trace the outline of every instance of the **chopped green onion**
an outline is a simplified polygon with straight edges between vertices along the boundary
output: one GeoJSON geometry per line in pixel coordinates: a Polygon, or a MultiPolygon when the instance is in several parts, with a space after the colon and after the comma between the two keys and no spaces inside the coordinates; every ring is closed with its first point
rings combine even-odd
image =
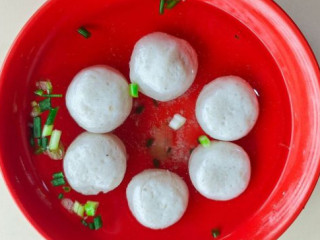
{"type": "Polygon", "coordinates": [[[169,0],[166,5],[167,10],[168,9],[171,9],[177,5],[180,1],[181,0],[169,0]]]}
{"type": "Polygon", "coordinates": [[[60,177],[62,178],[56,178],[51,181],[52,185],[56,187],[57,186],[61,186],[65,184],[65,182],[64,178],[60,177]]]}
{"type": "Polygon", "coordinates": [[[42,96],[44,93],[44,91],[40,89],[37,89],[34,93],[39,96],[42,96]]]}
{"type": "Polygon", "coordinates": [[[40,147],[41,148],[38,148],[35,152],[36,155],[42,154],[44,151],[44,149],[40,147]]]}
{"type": "Polygon", "coordinates": [[[61,192],[58,196],[58,199],[62,199],[64,196],[61,192]]]}
{"type": "Polygon", "coordinates": [[[51,135],[53,130],[54,125],[49,125],[45,124],[42,131],[42,137],[46,137],[51,135]]]}
{"type": "Polygon", "coordinates": [[[33,136],[31,136],[30,139],[30,143],[31,147],[34,147],[35,146],[35,142],[33,136]]]}
{"type": "Polygon", "coordinates": [[[98,216],[93,219],[94,227],[95,230],[100,229],[102,226],[102,220],[100,215],[98,216]]]}
{"type": "Polygon", "coordinates": [[[52,92],[52,85],[50,81],[51,80],[46,80],[48,81],[40,81],[36,83],[36,87],[41,90],[45,91],[49,94],[53,93],[52,92]]]}
{"type": "Polygon", "coordinates": [[[63,172],[56,172],[58,173],[54,173],[52,176],[53,179],[60,178],[64,178],[64,176],[63,172]]]}
{"type": "Polygon", "coordinates": [[[71,188],[69,186],[65,186],[63,187],[62,187],[65,192],[67,193],[71,191],[71,188]]]}
{"type": "Polygon", "coordinates": [[[138,106],[135,110],[135,113],[137,114],[141,114],[144,110],[146,108],[142,105],[138,106]]]}
{"type": "Polygon", "coordinates": [[[41,136],[41,118],[39,117],[35,117],[33,120],[33,136],[36,138],[40,138],[41,136]]]}
{"type": "Polygon", "coordinates": [[[50,110],[51,108],[51,99],[49,98],[47,98],[39,102],[39,107],[41,112],[43,112],[47,110],[50,110]]]}
{"type": "Polygon", "coordinates": [[[129,85],[130,91],[130,96],[134,98],[138,98],[138,94],[139,96],[138,91],[139,89],[138,84],[134,83],[132,83],[129,85]]]}
{"type": "Polygon", "coordinates": [[[154,138],[151,138],[147,139],[146,143],[146,147],[149,148],[152,146],[155,140],[154,138]]]}
{"type": "Polygon", "coordinates": [[[35,139],[37,140],[37,144],[40,148],[41,146],[41,138],[35,139]]]}
{"type": "Polygon", "coordinates": [[[83,217],[84,215],[84,206],[82,205],[77,201],[75,201],[73,207],[73,212],[77,214],[78,216],[83,217]]]}
{"type": "Polygon", "coordinates": [[[160,166],[160,161],[157,159],[153,159],[153,164],[155,168],[159,168],[160,166]]]}
{"type": "Polygon", "coordinates": [[[52,151],[57,150],[59,148],[59,144],[62,132],[59,130],[53,130],[50,140],[49,145],[49,150],[52,151]]]}
{"type": "Polygon", "coordinates": [[[85,211],[87,216],[95,216],[97,208],[98,208],[99,204],[98,202],[91,201],[87,201],[87,202],[84,206],[85,211]]]}
{"type": "Polygon", "coordinates": [[[211,143],[208,137],[204,135],[203,135],[199,137],[198,140],[200,144],[204,147],[209,147],[211,143]]]}
{"type": "Polygon", "coordinates": [[[86,38],[88,38],[92,35],[91,34],[85,27],[81,27],[79,28],[78,28],[77,32],[81,35],[86,38]]]}
{"type": "Polygon", "coordinates": [[[87,227],[88,225],[88,223],[83,219],[82,218],[81,222],[83,225],[87,227]]]}
{"type": "Polygon", "coordinates": [[[60,140],[59,146],[57,150],[48,150],[45,152],[51,159],[55,160],[59,160],[63,159],[63,158],[65,154],[64,146],[63,145],[61,141],[60,140]]]}
{"type": "Polygon", "coordinates": [[[61,98],[64,96],[61,94],[43,94],[42,97],[55,98],[61,98]]]}
{"type": "Polygon", "coordinates": [[[220,235],[220,230],[218,229],[213,229],[212,228],[211,233],[213,237],[214,238],[218,238],[220,235]]]}
{"type": "Polygon", "coordinates": [[[48,125],[53,125],[54,122],[58,111],[58,107],[50,109],[50,111],[45,124],[48,125]]]}
{"type": "Polygon", "coordinates": [[[164,13],[165,1],[166,0],[160,0],[160,6],[159,10],[160,14],[163,14],[164,13]]]}
{"type": "Polygon", "coordinates": [[[96,229],[95,228],[94,223],[89,223],[89,228],[92,230],[96,229]]]}
{"type": "Polygon", "coordinates": [[[38,103],[36,101],[32,101],[31,104],[32,107],[34,107],[38,106],[38,103]]]}
{"type": "Polygon", "coordinates": [[[45,137],[41,139],[41,146],[43,149],[47,149],[48,143],[48,138],[45,137]]]}

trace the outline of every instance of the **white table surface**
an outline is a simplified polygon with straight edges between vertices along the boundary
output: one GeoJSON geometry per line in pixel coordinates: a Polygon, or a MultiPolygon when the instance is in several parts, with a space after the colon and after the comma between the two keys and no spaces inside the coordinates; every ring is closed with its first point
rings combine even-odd
{"type": "MultiPolygon", "coordinates": [[[[34,12],[46,0],[0,0],[0,65],[2,65],[5,56],[16,35],[28,19],[34,12]]],[[[37,240],[43,239],[39,234],[27,221],[14,203],[6,187],[0,173],[0,240],[37,240]]],[[[295,21],[305,35],[312,47],[319,61],[320,61],[320,29],[319,25],[320,21],[320,0],[276,0],[287,12],[295,21]]],[[[320,240],[320,180],[315,190],[306,207],[288,230],[283,235],[279,240],[320,240]]]]}

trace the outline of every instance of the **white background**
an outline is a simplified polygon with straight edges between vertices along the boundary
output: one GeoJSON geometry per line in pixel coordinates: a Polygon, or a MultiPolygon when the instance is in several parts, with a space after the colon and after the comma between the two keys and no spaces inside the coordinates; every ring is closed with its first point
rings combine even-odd
{"type": "MultiPolygon", "coordinates": [[[[28,19],[33,13],[46,0],[0,0],[0,65],[2,65],[5,56],[16,35],[28,19]]],[[[42,238],[23,216],[15,205],[4,184],[2,177],[0,173],[0,240],[38,240],[42,238]]],[[[320,0],[276,0],[287,12],[294,20],[301,29],[311,45],[319,61],[320,61],[320,29],[319,25],[320,21],[320,0]]],[[[289,229],[283,235],[279,240],[320,240],[320,183],[318,182],[317,186],[311,198],[305,208],[297,219],[289,229]]]]}

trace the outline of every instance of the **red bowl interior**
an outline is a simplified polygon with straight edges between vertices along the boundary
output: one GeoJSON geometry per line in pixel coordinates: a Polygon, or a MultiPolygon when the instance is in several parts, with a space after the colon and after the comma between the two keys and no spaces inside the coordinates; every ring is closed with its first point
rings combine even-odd
{"type": "MultiPolygon", "coordinates": [[[[211,229],[218,228],[222,231],[220,239],[275,239],[288,227],[301,210],[311,193],[319,173],[319,112],[319,70],[310,48],[295,25],[273,2],[265,0],[190,0],[181,3],[163,15],[158,14],[159,0],[91,0],[78,0],[76,4],[73,0],[53,0],[44,5],[28,23],[14,44],[2,70],[0,85],[0,148],[2,173],[16,202],[30,221],[46,238],[55,239],[211,239],[211,229]],[[35,98],[32,93],[38,80],[48,77],[53,82],[54,92],[64,94],[73,76],[82,68],[96,64],[107,64],[119,70],[128,78],[130,56],[135,42],[144,35],[156,31],[162,31],[186,39],[195,48],[199,58],[199,70],[196,81],[185,95],[170,103],[160,103],[157,107],[151,99],[141,95],[135,102],[134,107],[144,105],[145,111],[141,114],[132,113],[123,126],[114,131],[125,143],[129,154],[128,166],[124,181],[117,189],[107,194],[89,197],[72,192],[64,195],[77,201],[96,200],[100,202],[99,212],[104,220],[104,227],[98,231],[92,231],[82,226],[78,217],[67,212],[61,205],[57,197],[62,190],[51,186],[50,182],[52,173],[62,170],[62,161],[54,161],[45,156],[35,156],[29,145],[30,102],[35,98]],[[217,77],[234,74],[245,78],[258,93],[261,111],[257,124],[249,135],[237,142],[249,153],[252,166],[252,178],[248,189],[238,198],[225,202],[211,201],[201,196],[192,186],[187,171],[187,165],[190,149],[197,145],[197,137],[203,133],[196,121],[194,111],[195,101],[203,85],[217,77]],[[125,196],[126,186],[133,176],[144,169],[152,167],[152,158],[145,145],[146,139],[161,132],[172,138],[172,154],[166,159],[161,161],[161,168],[170,169],[183,177],[189,186],[190,198],[187,212],[178,223],[164,230],[156,231],[142,227],[129,212],[125,196]],[[185,126],[177,132],[172,132],[166,128],[168,118],[180,111],[188,120],[185,126]],[[92,32],[92,38],[86,39],[77,34],[76,29],[83,24],[92,32]]],[[[60,107],[55,127],[63,131],[62,140],[66,146],[83,130],[77,126],[68,113],[63,99],[56,99],[53,104],[60,107]]]]}

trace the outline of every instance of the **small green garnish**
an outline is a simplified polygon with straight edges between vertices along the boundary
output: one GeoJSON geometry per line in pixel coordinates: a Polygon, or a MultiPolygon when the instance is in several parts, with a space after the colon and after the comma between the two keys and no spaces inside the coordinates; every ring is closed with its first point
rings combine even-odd
{"type": "Polygon", "coordinates": [[[214,238],[218,238],[220,235],[221,234],[219,229],[213,229],[212,228],[211,233],[213,237],[214,238]]]}
{"type": "Polygon", "coordinates": [[[95,228],[95,226],[93,222],[89,223],[89,228],[92,230],[96,229],[95,228]]]}
{"type": "Polygon", "coordinates": [[[211,143],[208,137],[204,135],[203,135],[199,137],[198,140],[200,144],[204,147],[209,147],[211,143]]]}
{"type": "Polygon", "coordinates": [[[135,113],[137,114],[141,114],[144,110],[146,108],[142,105],[138,106],[135,110],[135,113]]]}
{"type": "Polygon", "coordinates": [[[58,199],[62,199],[64,196],[61,192],[58,196],[58,199]]]}
{"type": "Polygon", "coordinates": [[[101,228],[102,226],[102,220],[100,215],[98,216],[93,219],[94,227],[94,229],[97,230],[101,228]]]}
{"type": "Polygon", "coordinates": [[[65,192],[67,193],[71,191],[71,188],[68,186],[64,186],[62,187],[65,192]]]}
{"type": "Polygon", "coordinates": [[[73,212],[77,214],[78,216],[83,217],[84,215],[84,206],[82,205],[77,201],[75,201],[73,207],[73,212]]]}
{"type": "Polygon", "coordinates": [[[52,176],[53,179],[60,178],[64,178],[64,176],[63,172],[56,172],[58,173],[54,173],[52,176]]]}
{"type": "Polygon", "coordinates": [[[81,222],[83,225],[87,227],[88,225],[88,223],[83,219],[82,218],[81,222]]]}
{"type": "Polygon", "coordinates": [[[130,96],[134,98],[138,98],[138,94],[139,96],[138,91],[139,89],[138,84],[134,83],[132,83],[129,85],[130,95],[130,96]]]}
{"type": "Polygon", "coordinates": [[[62,132],[59,130],[53,130],[52,133],[49,144],[49,149],[50,151],[54,151],[58,149],[59,148],[59,144],[62,132]]]}
{"type": "Polygon", "coordinates": [[[41,146],[44,150],[47,149],[48,143],[48,138],[45,137],[41,139],[41,146]]]}
{"type": "Polygon", "coordinates": [[[149,148],[152,146],[155,140],[154,138],[151,138],[147,139],[146,143],[146,147],[149,148]]]}
{"type": "Polygon", "coordinates": [[[91,34],[86,28],[82,26],[83,27],[78,28],[77,32],[85,38],[88,38],[86,39],[90,38],[91,34]]]}
{"type": "Polygon", "coordinates": [[[167,9],[171,9],[177,5],[180,1],[181,0],[171,0],[167,1],[166,7],[167,9]]]}
{"type": "Polygon", "coordinates": [[[98,208],[99,204],[98,202],[91,201],[87,201],[87,202],[84,206],[85,211],[87,216],[95,216],[97,208],[98,208]]]}
{"type": "Polygon", "coordinates": [[[39,117],[35,117],[33,120],[33,134],[34,138],[40,138],[41,136],[41,118],[39,117]]]}
{"type": "Polygon", "coordinates": [[[42,131],[42,137],[50,136],[52,133],[54,125],[49,125],[45,124],[42,131]]]}
{"type": "Polygon", "coordinates": [[[64,178],[60,177],[62,178],[56,178],[51,181],[52,185],[56,187],[59,186],[65,185],[65,181],[64,178]]]}
{"type": "Polygon", "coordinates": [[[164,12],[165,5],[166,1],[164,0],[160,0],[160,6],[159,10],[160,14],[163,14],[164,12]]]}
{"type": "Polygon", "coordinates": [[[153,159],[153,164],[155,168],[159,168],[160,166],[160,161],[157,159],[153,159]]]}
{"type": "Polygon", "coordinates": [[[51,108],[51,98],[47,98],[39,102],[39,107],[41,112],[43,112],[47,110],[50,110],[51,108]]]}
{"type": "Polygon", "coordinates": [[[64,96],[61,94],[44,94],[44,91],[40,89],[37,89],[34,93],[39,96],[44,97],[49,97],[47,98],[55,97],[60,98],[64,96]]]}

